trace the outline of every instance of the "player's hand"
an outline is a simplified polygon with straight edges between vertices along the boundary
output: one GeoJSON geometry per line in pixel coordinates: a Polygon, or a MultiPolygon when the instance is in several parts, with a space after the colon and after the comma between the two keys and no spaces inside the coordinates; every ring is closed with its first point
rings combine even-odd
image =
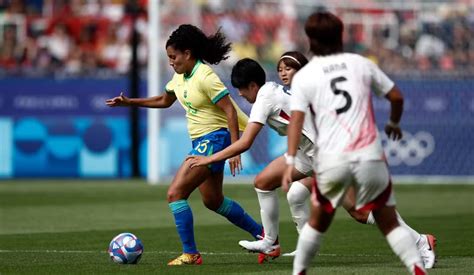
{"type": "Polygon", "coordinates": [[[212,162],[209,157],[204,156],[190,155],[192,156],[187,156],[186,161],[190,162],[189,163],[189,166],[191,169],[195,167],[202,166],[206,166],[212,163],[212,162]]]}
{"type": "Polygon", "coordinates": [[[235,176],[237,170],[238,175],[239,173],[240,175],[240,171],[243,170],[242,163],[241,164],[241,159],[240,155],[238,155],[228,159],[228,161],[230,169],[232,176],[235,176]]]}
{"type": "Polygon", "coordinates": [[[292,174],[294,166],[292,165],[287,165],[285,170],[283,174],[281,185],[282,189],[286,192],[288,192],[290,187],[290,185],[293,181],[292,178],[292,174]]]}
{"type": "Polygon", "coordinates": [[[401,128],[399,126],[389,125],[391,124],[386,124],[385,129],[384,127],[385,132],[390,139],[394,140],[398,140],[402,139],[403,136],[401,128]]]}
{"type": "Polygon", "coordinates": [[[124,93],[122,91],[119,96],[109,99],[106,100],[106,105],[110,107],[125,106],[130,106],[130,99],[122,94],[124,93]]]}

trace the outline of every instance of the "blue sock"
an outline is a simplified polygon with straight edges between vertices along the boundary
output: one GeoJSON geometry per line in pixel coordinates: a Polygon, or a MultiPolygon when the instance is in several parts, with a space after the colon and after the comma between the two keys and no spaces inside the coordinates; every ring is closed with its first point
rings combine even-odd
{"type": "Polygon", "coordinates": [[[193,217],[191,209],[187,201],[185,200],[180,200],[169,203],[170,209],[174,216],[175,220],[176,227],[182,243],[184,253],[189,253],[193,254],[198,253],[195,242],[194,238],[193,223],[193,217]]]}
{"type": "Polygon", "coordinates": [[[216,212],[225,217],[231,222],[235,225],[248,232],[256,239],[259,237],[256,236],[262,235],[263,227],[259,224],[249,215],[248,215],[238,203],[224,196],[224,200],[222,204],[216,211],[216,212]]]}

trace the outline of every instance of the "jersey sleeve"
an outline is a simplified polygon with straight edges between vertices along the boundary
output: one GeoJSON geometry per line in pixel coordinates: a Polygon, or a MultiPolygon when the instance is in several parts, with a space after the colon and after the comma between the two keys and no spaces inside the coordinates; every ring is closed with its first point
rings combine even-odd
{"type": "Polygon", "coordinates": [[[213,104],[215,104],[221,99],[225,96],[229,94],[229,92],[218,76],[214,72],[210,71],[212,72],[208,73],[201,83],[201,88],[206,95],[210,98],[213,104]]]}
{"type": "Polygon", "coordinates": [[[268,94],[264,87],[262,87],[260,91],[258,93],[255,101],[250,112],[249,120],[249,124],[251,122],[256,122],[265,125],[267,120],[271,113],[272,109],[271,99],[270,99],[268,94]]]}
{"type": "Polygon", "coordinates": [[[175,93],[176,79],[176,73],[171,80],[167,83],[165,87],[165,91],[168,93],[173,93],[173,94],[175,93]]]}
{"type": "Polygon", "coordinates": [[[377,65],[370,60],[366,58],[368,64],[371,81],[371,86],[373,90],[377,96],[384,96],[394,87],[394,83],[377,65]]]}
{"type": "Polygon", "coordinates": [[[306,94],[305,95],[305,90],[302,84],[302,78],[301,74],[296,73],[294,77],[292,82],[291,93],[290,110],[293,111],[297,111],[306,112],[310,103],[310,102],[306,94]]]}

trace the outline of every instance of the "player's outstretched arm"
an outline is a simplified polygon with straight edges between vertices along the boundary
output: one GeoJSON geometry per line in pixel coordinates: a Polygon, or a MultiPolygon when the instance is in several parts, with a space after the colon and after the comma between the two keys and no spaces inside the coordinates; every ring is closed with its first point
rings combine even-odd
{"type": "MultiPolygon", "coordinates": [[[[190,160],[190,167],[203,166],[230,158],[241,154],[249,149],[253,143],[257,135],[263,127],[263,125],[255,122],[250,122],[247,126],[242,135],[240,139],[223,150],[213,155],[208,157],[200,156],[188,156],[186,160],[190,160]]],[[[236,170],[239,174],[241,170],[234,166],[234,170],[231,166],[231,172],[234,177],[236,170]]]]}
{"type": "Polygon", "coordinates": [[[106,105],[110,106],[108,107],[128,106],[130,105],[130,99],[122,94],[124,93],[122,91],[119,96],[112,98],[106,100],[106,105]]]}
{"type": "Polygon", "coordinates": [[[125,96],[122,92],[119,96],[106,100],[106,104],[110,107],[136,106],[137,107],[160,108],[167,108],[173,104],[176,100],[176,96],[172,93],[168,93],[166,92],[161,95],[153,97],[145,98],[130,98],[125,96]]]}
{"type": "Polygon", "coordinates": [[[294,167],[294,163],[296,154],[300,140],[304,121],[305,113],[300,111],[292,111],[291,115],[291,119],[287,129],[288,141],[288,147],[287,151],[286,160],[287,167],[283,174],[282,181],[282,189],[286,192],[288,192],[289,188],[291,182],[293,182],[292,178],[292,174],[294,167]]]}
{"type": "Polygon", "coordinates": [[[398,140],[402,138],[402,131],[399,125],[403,111],[403,105],[404,99],[402,94],[398,87],[394,86],[386,95],[386,99],[390,101],[391,108],[390,115],[390,120],[386,125],[384,130],[388,137],[394,140],[398,140]]]}
{"type": "MultiPolygon", "coordinates": [[[[215,104],[223,110],[226,116],[228,125],[228,129],[230,133],[231,138],[231,142],[234,143],[239,139],[239,128],[238,123],[237,112],[231,100],[229,95],[226,95],[215,104]]],[[[235,170],[241,171],[242,165],[240,155],[236,155],[229,159],[228,162],[233,176],[235,176],[235,170]]]]}

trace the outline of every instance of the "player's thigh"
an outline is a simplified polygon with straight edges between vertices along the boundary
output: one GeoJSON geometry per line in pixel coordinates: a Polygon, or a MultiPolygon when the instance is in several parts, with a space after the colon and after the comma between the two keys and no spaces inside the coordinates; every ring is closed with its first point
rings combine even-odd
{"type": "Polygon", "coordinates": [[[311,204],[311,213],[308,222],[309,225],[314,228],[320,232],[326,232],[330,225],[332,221],[335,214],[335,211],[326,211],[325,206],[321,204],[313,204],[315,203],[311,204]]]}
{"type": "Polygon", "coordinates": [[[329,211],[330,208],[337,208],[341,204],[345,194],[348,187],[352,182],[352,177],[350,167],[348,164],[343,164],[338,166],[318,173],[316,183],[313,201],[314,204],[317,200],[317,203],[325,205],[326,209],[329,211]]]}
{"type": "Polygon", "coordinates": [[[345,195],[343,199],[342,205],[347,212],[352,216],[352,218],[361,223],[366,224],[370,213],[370,210],[356,210],[356,194],[355,189],[353,185],[350,185],[347,190],[345,195]]]}
{"type": "Polygon", "coordinates": [[[387,193],[387,198],[383,204],[388,203],[388,205],[395,205],[391,192],[390,179],[388,168],[384,161],[366,161],[364,162],[360,162],[353,164],[352,169],[356,185],[355,189],[356,193],[356,209],[360,208],[373,203],[380,198],[383,194],[387,193]]]}
{"type": "Polygon", "coordinates": [[[349,186],[344,197],[343,202],[342,204],[345,209],[349,211],[351,209],[355,209],[356,197],[354,186],[350,185],[352,186],[349,186]]]}
{"type": "Polygon", "coordinates": [[[219,173],[213,173],[209,175],[199,187],[199,189],[201,196],[203,202],[206,207],[213,210],[217,210],[221,205],[224,198],[223,193],[223,176],[224,178],[223,172],[219,173]]]}
{"type": "MultiPolygon", "coordinates": [[[[255,187],[262,190],[273,190],[281,186],[281,182],[283,174],[286,168],[286,162],[284,156],[280,156],[268,164],[256,177],[254,183],[255,187]]],[[[303,174],[294,169],[292,176],[294,180],[298,180],[303,178],[307,176],[303,174]]]]}
{"type": "Polygon", "coordinates": [[[207,167],[195,167],[191,169],[189,161],[185,161],[181,165],[173,180],[168,189],[168,201],[171,202],[182,199],[187,199],[192,192],[204,181],[208,178],[211,173],[207,167]]]}
{"type": "Polygon", "coordinates": [[[302,184],[311,192],[312,191],[314,180],[315,182],[314,176],[310,176],[312,177],[307,177],[300,180],[297,180],[302,184]]]}

